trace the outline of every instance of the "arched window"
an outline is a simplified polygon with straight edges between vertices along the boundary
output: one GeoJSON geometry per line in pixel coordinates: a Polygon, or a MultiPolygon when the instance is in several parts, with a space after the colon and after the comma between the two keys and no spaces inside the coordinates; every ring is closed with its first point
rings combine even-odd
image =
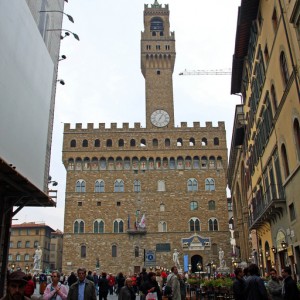
{"type": "Polygon", "coordinates": [[[280,54],[280,66],[283,82],[286,87],[287,84],[289,79],[289,75],[287,63],[286,58],[284,51],[283,50],[280,54]]]}
{"type": "Polygon", "coordinates": [[[152,144],[153,147],[158,147],[158,141],[155,137],[155,139],[153,139],[152,144]]]}
{"type": "Polygon", "coordinates": [[[124,224],[123,220],[119,219],[118,219],[114,221],[113,226],[113,232],[116,233],[123,233],[124,231],[124,224]]]}
{"type": "Polygon", "coordinates": [[[68,170],[74,170],[74,159],[73,158],[69,158],[68,163],[68,170]]]}
{"type": "Polygon", "coordinates": [[[168,169],[168,164],[169,166],[168,162],[169,164],[168,160],[169,159],[165,157],[164,156],[162,165],[164,169],[168,169]]]}
{"type": "Polygon", "coordinates": [[[70,145],[70,147],[76,147],[76,140],[72,139],[74,140],[71,140],[70,145]]]}
{"type": "Polygon", "coordinates": [[[159,157],[157,158],[156,159],[155,164],[155,168],[158,169],[162,168],[161,167],[161,158],[159,157]]]}
{"type": "Polygon", "coordinates": [[[171,139],[167,138],[165,140],[165,147],[170,147],[170,140],[171,139]]]}
{"type": "Polygon", "coordinates": [[[119,147],[124,147],[124,140],[123,139],[119,139],[118,144],[119,147]]]}
{"type": "Polygon", "coordinates": [[[84,221],[79,219],[80,220],[75,220],[74,225],[74,233],[84,233],[84,229],[85,225],[84,226],[84,221]]]}
{"type": "Polygon", "coordinates": [[[130,162],[130,158],[129,157],[125,157],[124,160],[124,169],[126,170],[130,170],[131,166],[130,162]]]}
{"type": "Polygon", "coordinates": [[[189,222],[189,229],[191,232],[195,232],[200,231],[200,220],[197,218],[191,218],[189,222]]]}
{"type": "Polygon", "coordinates": [[[159,17],[155,17],[151,19],[150,27],[150,31],[159,32],[163,32],[164,28],[163,24],[163,20],[159,17]]]}
{"type": "Polygon", "coordinates": [[[92,170],[98,170],[99,166],[98,162],[98,158],[94,157],[92,159],[91,166],[92,170]]]}
{"type": "Polygon", "coordinates": [[[98,139],[97,138],[94,142],[94,146],[96,147],[100,147],[100,140],[98,139]]]}
{"type": "Polygon", "coordinates": [[[216,167],[216,163],[215,158],[214,156],[210,156],[209,161],[209,167],[210,169],[214,169],[216,167]]]}
{"type": "Polygon", "coordinates": [[[160,211],[163,212],[165,211],[165,206],[162,202],[160,205],[160,211]]]}
{"type": "Polygon", "coordinates": [[[160,221],[158,225],[158,231],[161,232],[167,232],[167,223],[164,221],[160,221]]]}
{"type": "Polygon", "coordinates": [[[86,246],[85,245],[81,245],[80,252],[80,257],[82,258],[86,258],[86,246]]]}
{"type": "Polygon", "coordinates": [[[183,169],[183,157],[179,156],[177,159],[177,169],[183,169]]]}
{"type": "Polygon", "coordinates": [[[112,245],[112,257],[117,257],[117,246],[116,245],[112,245]]]}
{"type": "Polygon", "coordinates": [[[100,159],[100,170],[106,170],[107,165],[106,160],[106,158],[102,157],[100,159]]]}
{"type": "Polygon", "coordinates": [[[190,204],[190,209],[191,211],[196,210],[198,210],[198,202],[196,201],[191,201],[190,204]]]}
{"type": "Polygon", "coordinates": [[[134,249],[135,257],[139,257],[139,247],[137,246],[136,245],[134,249]]]}
{"type": "Polygon", "coordinates": [[[139,159],[137,157],[133,157],[132,160],[132,169],[134,170],[138,170],[139,168],[139,159]]]}
{"type": "Polygon", "coordinates": [[[205,191],[214,191],[215,189],[215,180],[212,178],[208,178],[206,179],[205,180],[205,191]]]}
{"type": "Polygon", "coordinates": [[[187,156],[185,159],[185,168],[187,169],[191,169],[192,164],[191,161],[192,160],[190,156],[187,156]]]}
{"type": "Polygon", "coordinates": [[[188,178],[187,185],[187,190],[190,191],[197,191],[198,189],[198,183],[196,179],[194,178],[190,178],[189,180],[188,178]]]}
{"type": "Polygon", "coordinates": [[[281,150],[281,155],[284,169],[285,177],[286,178],[288,177],[290,173],[289,170],[288,159],[285,145],[283,144],[282,143],[281,150]]]}
{"type": "Polygon", "coordinates": [[[159,180],[158,183],[158,191],[162,191],[160,192],[166,191],[165,185],[165,181],[161,180],[159,180]]]}
{"type": "Polygon", "coordinates": [[[83,169],[85,170],[89,170],[90,168],[90,159],[87,157],[85,157],[83,161],[83,169]]]}
{"type": "Polygon", "coordinates": [[[219,145],[219,138],[215,137],[214,140],[214,145],[217,145],[215,146],[219,145]]]}
{"type": "Polygon", "coordinates": [[[18,254],[16,256],[16,261],[21,261],[21,256],[22,255],[18,254]]]}
{"type": "Polygon", "coordinates": [[[82,168],[82,159],[77,157],[75,161],[75,169],[77,170],[81,170],[82,168]]]}
{"type": "Polygon", "coordinates": [[[122,170],[123,166],[123,162],[121,157],[117,157],[116,160],[116,169],[118,170],[122,170]]]}
{"type": "Polygon", "coordinates": [[[183,142],[182,138],[178,138],[177,141],[177,146],[179,146],[179,147],[183,146],[183,142]]]}
{"type": "Polygon", "coordinates": [[[82,147],[88,147],[88,140],[84,139],[82,143],[82,147]]]}
{"type": "Polygon", "coordinates": [[[215,210],[216,204],[215,206],[215,201],[214,200],[210,200],[208,203],[208,209],[211,210],[215,210]]]}
{"type": "Polygon", "coordinates": [[[175,169],[176,164],[175,163],[175,158],[173,157],[171,157],[169,163],[169,168],[171,169],[175,169]]]}
{"type": "Polygon", "coordinates": [[[30,241],[26,241],[25,244],[25,248],[30,248],[30,241]]]}
{"type": "Polygon", "coordinates": [[[99,219],[97,220],[95,220],[94,223],[94,233],[104,233],[104,224],[103,220],[99,219]]]}
{"type": "Polygon", "coordinates": [[[208,226],[209,224],[209,231],[218,231],[218,222],[216,218],[210,218],[208,224],[209,222],[208,226]]]}
{"type": "Polygon", "coordinates": [[[218,156],[217,159],[217,169],[222,169],[223,165],[222,167],[222,157],[218,156]]]}
{"type": "Polygon", "coordinates": [[[140,169],[142,170],[146,170],[147,168],[147,159],[145,157],[141,157],[140,162],[140,169]]]}
{"type": "Polygon", "coordinates": [[[115,165],[114,164],[114,158],[113,157],[109,157],[108,160],[108,170],[114,170],[115,165]]]}
{"type": "Polygon", "coordinates": [[[37,248],[39,244],[38,241],[35,241],[34,244],[34,248],[37,248]]]}
{"type": "Polygon", "coordinates": [[[106,190],[104,188],[105,186],[104,181],[102,180],[96,180],[95,183],[95,192],[98,193],[102,193],[106,190]]]}
{"type": "Polygon", "coordinates": [[[112,140],[111,139],[107,139],[106,143],[106,147],[112,147],[112,140]]]}
{"type": "Polygon", "coordinates": [[[207,146],[208,145],[207,138],[202,138],[201,145],[203,146],[207,146]]]}
{"type": "Polygon", "coordinates": [[[145,147],[146,145],[146,140],[145,139],[141,139],[140,144],[141,147],[145,147]]]}
{"type": "Polygon", "coordinates": [[[148,165],[149,169],[154,169],[154,160],[151,156],[148,161],[148,165]]]}
{"type": "Polygon", "coordinates": [[[25,254],[24,256],[24,260],[27,261],[29,261],[30,257],[29,254],[25,254]]]}
{"type": "Polygon", "coordinates": [[[295,140],[296,151],[298,159],[299,161],[300,159],[300,132],[299,123],[298,119],[295,119],[293,125],[294,140],[295,140]]]}
{"type": "Polygon", "coordinates": [[[202,169],[207,168],[207,157],[206,156],[202,156],[201,161],[201,168],[204,168],[202,169]]]}
{"type": "Polygon", "coordinates": [[[120,179],[117,179],[114,184],[114,192],[124,192],[124,181],[120,179]]]}
{"type": "Polygon", "coordinates": [[[74,191],[84,193],[86,190],[86,185],[84,180],[77,180],[76,185],[76,190],[74,191]]]}
{"type": "Polygon", "coordinates": [[[131,147],[135,147],[136,146],[136,142],[135,139],[131,139],[130,141],[130,145],[131,147]]]}
{"type": "Polygon", "coordinates": [[[278,105],[276,93],[274,85],[272,83],[271,90],[271,100],[273,108],[273,115],[275,115],[277,110],[278,105]]]}
{"type": "Polygon", "coordinates": [[[134,192],[141,192],[141,182],[138,180],[134,180],[134,192]]]}
{"type": "Polygon", "coordinates": [[[195,139],[194,138],[190,138],[189,142],[189,146],[195,146],[195,139]]]}
{"type": "Polygon", "coordinates": [[[23,242],[19,241],[17,243],[17,248],[21,248],[22,247],[22,243],[23,242]]]}
{"type": "Polygon", "coordinates": [[[200,165],[200,161],[198,156],[194,156],[193,161],[193,168],[195,169],[199,169],[200,165]]]}

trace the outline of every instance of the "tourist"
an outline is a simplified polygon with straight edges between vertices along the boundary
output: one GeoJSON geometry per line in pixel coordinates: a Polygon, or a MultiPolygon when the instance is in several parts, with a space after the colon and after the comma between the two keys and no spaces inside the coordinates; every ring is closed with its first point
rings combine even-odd
{"type": "Polygon", "coordinates": [[[117,287],[116,292],[116,294],[118,294],[123,286],[124,286],[125,280],[125,278],[122,272],[120,272],[117,277],[116,280],[117,287]]]}
{"type": "Polygon", "coordinates": [[[96,291],[94,283],[86,278],[86,269],[84,268],[78,268],[77,272],[78,280],[73,284],[71,286],[69,290],[68,296],[67,300],[96,300],[96,291]]]}
{"type": "Polygon", "coordinates": [[[289,267],[284,267],[282,270],[283,283],[282,294],[284,300],[293,300],[298,299],[300,298],[299,293],[296,282],[292,279],[291,274],[291,268],[289,267]]]}
{"type": "Polygon", "coordinates": [[[141,290],[145,296],[146,298],[148,293],[156,293],[157,295],[157,300],[161,300],[162,298],[162,294],[157,281],[156,280],[156,275],[154,272],[150,272],[149,271],[147,280],[140,286],[141,290]]]}
{"type": "Polygon", "coordinates": [[[26,275],[27,283],[25,287],[24,295],[29,298],[33,295],[35,288],[35,284],[33,280],[32,281],[32,276],[33,275],[29,274],[27,276],[26,275]]]}
{"type": "Polygon", "coordinates": [[[260,278],[258,265],[254,264],[251,264],[248,269],[250,276],[247,278],[245,288],[245,295],[244,299],[247,300],[268,300],[268,296],[266,288],[264,284],[264,281],[260,278]]]}
{"type": "Polygon", "coordinates": [[[21,271],[15,271],[10,274],[8,278],[7,287],[7,291],[6,296],[0,299],[3,300],[12,300],[10,299],[17,300],[27,300],[31,299],[29,298],[24,295],[25,287],[27,282],[26,278],[26,274],[21,271]]]}
{"type": "Polygon", "coordinates": [[[43,299],[46,300],[54,299],[57,300],[65,300],[67,299],[68,291],[65,285],[63,285],[60,281],[61,274],[57,271],[53,271],[51,276],[52,280],[52,283],[48,284],[44,292],[43,299]]]}
{"type": "Polygon", "coordinates": [[[234,284],[233,282],[233,287],[234,299],[239,300],[244,300],[245,298],[244,292],[245,290],[245,279],[243,278],[244,274],[243,270],[240,268],[236,268],[234,271],[235,277],[234,284]]]}
{"type": "Polygon", "coordinates": [[[115,277],[111,274],[113,273],[109,273],[108,279],[109,289],[109,294],[112,295],[113,295],[115,283],[116,283],[115,281],[115,277]]]}
{"type": "Polygon", "coordinates": [[[107,299],[109,288],[109,283],[107,277],[106,279],[107,275],[105,272],[103,272],[101,277],[99,277],[98,286],[99,284],[99,300],[101,300],[103,298],[104,300],[108,300],[107,299]]]}
{"type": "Polygon", "coordinates": [[[273,268],[271,268],[270,271],[270,279],[267,284],[267,289],[269,293],[271,300],[281,300],[283,299],[282,294],[282,282],[280,282],[278,277],[277,276],[277,271],[273,268]]]}
{"type": "Polygon", "coordinates": [[[73,283],[74,284],[76,281],[77,283],[77,278],[74,272],[71,272],[70,276],[68,278],[67,283],[68,281],[68,286],[71,287],[73,283]]]}
{"type": "Polygon", "coordinates": [[[132,280],[131,278],[127,278],[125,281],[125,285],[121,288],[118,296],[118,300],[135,300],[136,298],[136,296],[134,290],[132,286],[132,280]]]}
{"type": "Polygon", "coordinates": [[[171,269],[171,273],[168,275],[166,285],[170,286],[172,290],[172,300],[181,300],[180,285],[179,281],[177,277],[178,273],[178,270],[176,266],[173,266],[171,269]]]}

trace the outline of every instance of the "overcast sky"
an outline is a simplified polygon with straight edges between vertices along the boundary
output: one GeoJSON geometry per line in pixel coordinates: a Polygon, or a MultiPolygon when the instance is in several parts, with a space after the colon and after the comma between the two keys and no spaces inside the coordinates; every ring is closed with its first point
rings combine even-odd
{"type": "MultiPolygon", "coordinates": [[[[108,128],[111,122],[117,122],[120,128],[123,122],[129,122],[132,128],[134,122],[139,122],[145,127],[145,84],[140,69],[140,45],[141,33],[144,29],[143,24],[144,3],[153,4],[154,0],[147,2],[143,0],[69,0],[65,5],[65,13],[72,15],[75,21],[74,25],[65,17],[63,27],[76,33],[80,38],[79,42],[70,36],[61,41],[61,55],[66,55],[67,59],[60,62],[57,78],[65,80],[65,85],[58,84],[57,89],[50,175],[58,182],[57,208],[24,208],[16,216],[14,223],[29,222],[43,222],[55,229],[63,230],[65,189],[65,180],[66,174],[62,161],[63,123],[93,123],[97,124],[104,122],[108,128]]],[[[194,70],[231,69],[234,47],[238,7],[242,0],[171,0],[163,2],[159,0],[160,4],[169,4],[171,31],[175,31],[176,45],[176,59],[173,77],[175,117],[175,125],[186,122],[190,125],[197,120],[204,127],[206,121],[212,121],[215,127],[218,121],[224,121],[227,133],[227,145],[229,153],[235,105],[240,103],[240,97],[230,94],[231,75],[181,76],[177,75],[185,69],[194,70]]]]}

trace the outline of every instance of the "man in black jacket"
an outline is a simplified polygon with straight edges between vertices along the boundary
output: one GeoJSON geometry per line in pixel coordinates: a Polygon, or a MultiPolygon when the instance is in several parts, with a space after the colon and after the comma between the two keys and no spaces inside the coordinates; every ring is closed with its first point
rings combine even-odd
{"type": "Polygon", "coordinates": [[[292,279],[291,274],[291,268],[289,267],[284,267],[282,270],[282,277],[284,278],[283,283],[282,293],[283,297],[284,300],[293,300],[300,299],[299,292],[295,281],[292,279]]]}
{"type": "Polygon", "coordinates": [[[233,284],[233,287],[234,299],[239,300],[244,300],[245,298],[244,294],[245,286],[245,281],[243,277],[244,275],[242,268],[237,268],[234,270],[235,276],[235,280],[233,284]]]}

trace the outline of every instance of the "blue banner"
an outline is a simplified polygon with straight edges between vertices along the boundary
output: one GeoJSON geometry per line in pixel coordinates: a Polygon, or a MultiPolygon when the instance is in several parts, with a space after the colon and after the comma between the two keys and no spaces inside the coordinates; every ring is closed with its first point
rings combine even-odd
{"type": "Polygon", "coordinates": [[[188,272],[190,270],[188,268],[189,264],[189,260],[188,255],[184,255],[184,272],[188,272]]]}

